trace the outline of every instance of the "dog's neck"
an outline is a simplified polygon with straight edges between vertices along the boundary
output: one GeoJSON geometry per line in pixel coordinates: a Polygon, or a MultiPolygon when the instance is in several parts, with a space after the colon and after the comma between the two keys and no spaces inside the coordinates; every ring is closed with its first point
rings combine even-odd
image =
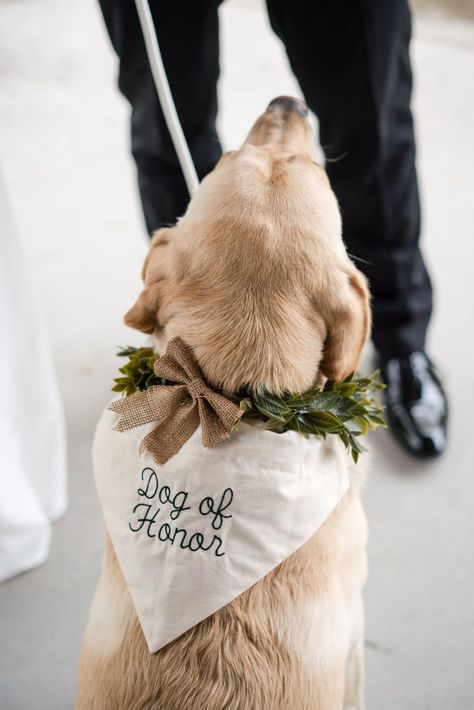
{"type": "Polygon", "coordinates": [[[237,394],[244,386],[254,392],[267,392],[278,394],[285,391],[294,392],[304,392],[315,386],[324,386],[326,379],[319,369],[316,361],[309,357],[302,347],[297,354],[285,353],[282,346],[279,352],[269,353],[264,344],[260,356],[258,344],[246,349],[233,344],[230,348],[222,347],[217,353],[215,344],[209,348],[206,342],[196,343],[185,338],[181,333],[169,332],[170,328],[153,332],[149,339],[150,344],[158,354],[164,353],[169,340],[179,334],[193,349],[199,364],[209,384],[218,388],[229,394],[237,394]]]}

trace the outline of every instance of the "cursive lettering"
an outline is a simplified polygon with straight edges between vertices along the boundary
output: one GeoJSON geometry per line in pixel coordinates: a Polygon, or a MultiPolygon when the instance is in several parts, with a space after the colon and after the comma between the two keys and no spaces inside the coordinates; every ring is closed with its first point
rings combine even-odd
{"type": "Polygon", "coordinates": [[[233,498],[233,492],[231,488],[226,488],[223,493],[219,502],[216,506],[214,499],[210,496],[205,497],[201,502],[199,506],[199,512],[204,516],[211,514],[213,514],[212,527],[217,530],[221,528],[224,520],[233,517],[230,513],[226,515],[223,511],[227,509],[231,505],[233,498]]]}

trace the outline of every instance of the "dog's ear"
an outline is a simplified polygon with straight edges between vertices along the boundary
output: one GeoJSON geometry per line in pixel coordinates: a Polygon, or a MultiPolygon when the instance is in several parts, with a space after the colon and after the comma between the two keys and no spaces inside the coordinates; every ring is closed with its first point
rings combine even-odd
{"type": "Polygon", "coordinates": [[[165,252],[159,247],[166,247],[169,241],[170,229],[164,228],[155,232],[151,241],[149,251],[145,259],[142,270],[142,278],[144,282],[144,288],[136,302],[124,317],[125,324],[136,329],[148,334],[152,333],[159,324],[157,318],[158,311],[160,306],[161,296],[166,267],[165,252]]]}
{"type": "Polygon", "coordinates": [[[344,286],[336,295],[333,302],[329,304],[325,319],[327,331],[324,347],[323,358],[320,364],[320,371],[331,380],[341,381],[357,368],[363,349],[369,336],[371,327],[370,296],[366,279],[356,268],[351,266],[347,272],[344,286]]]}
{"type": "Polygon", "coordinates": [[[148,334],[152,333],[158,325],[157,316],[160,301],[159,284],[155,283],[145,287],[132,307],[124,316],[124,321],[127,326],[134,328],[148,334]]]}

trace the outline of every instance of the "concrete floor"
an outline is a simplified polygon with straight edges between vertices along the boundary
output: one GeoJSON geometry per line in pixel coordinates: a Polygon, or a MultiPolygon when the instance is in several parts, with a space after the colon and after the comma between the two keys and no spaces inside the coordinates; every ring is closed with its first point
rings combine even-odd
{"type": "MultiPolygon", "coordinates": [[[[140,342],[140,336],[122,326],[121,317],[138,294],[140,269],[146,246],[136,194],[134,169],[128,154],[128,109],[114,89],[116,68],[94,0],[1,0],[0,21],[0,154],[24,247],[49,328],[68,420],[71,505],[66,517],[55,525],[50,559],[45,565],[0,587],[0,709],[5,710],[65,710],[73,706],[76,661],[88,606],[97,579],[102,541],[101,521],[92,479],[90,445],[95,423],[108,397],[116,366],[115,345],[140,342]]],[[[417,17],[413,55],[416,74],[415,107],[419,140],[419,166],[424,209],[424,245],[438,296],[429,343],[443,374],[452,400],[450,451],[437,463],[419,464],[406,457],[384,432],[374,437],[373,471],[364,495],[370,526],[370,577],[366,593],[367,625],[367,696],[369,710],[467,710],[474,707],[474,559],[474,438],[472,434],[473,356],[472,224],[474,217],[472,167],[474,160],[474,24],[425,12],[417,17]]],[[[228,1],[222,10],[223,72],[221,83],[221,132],[228,148],[237,146],[255,118],[274,95],[297,91],[280,47],[272,35],[257,3],[228,1]]]]}

